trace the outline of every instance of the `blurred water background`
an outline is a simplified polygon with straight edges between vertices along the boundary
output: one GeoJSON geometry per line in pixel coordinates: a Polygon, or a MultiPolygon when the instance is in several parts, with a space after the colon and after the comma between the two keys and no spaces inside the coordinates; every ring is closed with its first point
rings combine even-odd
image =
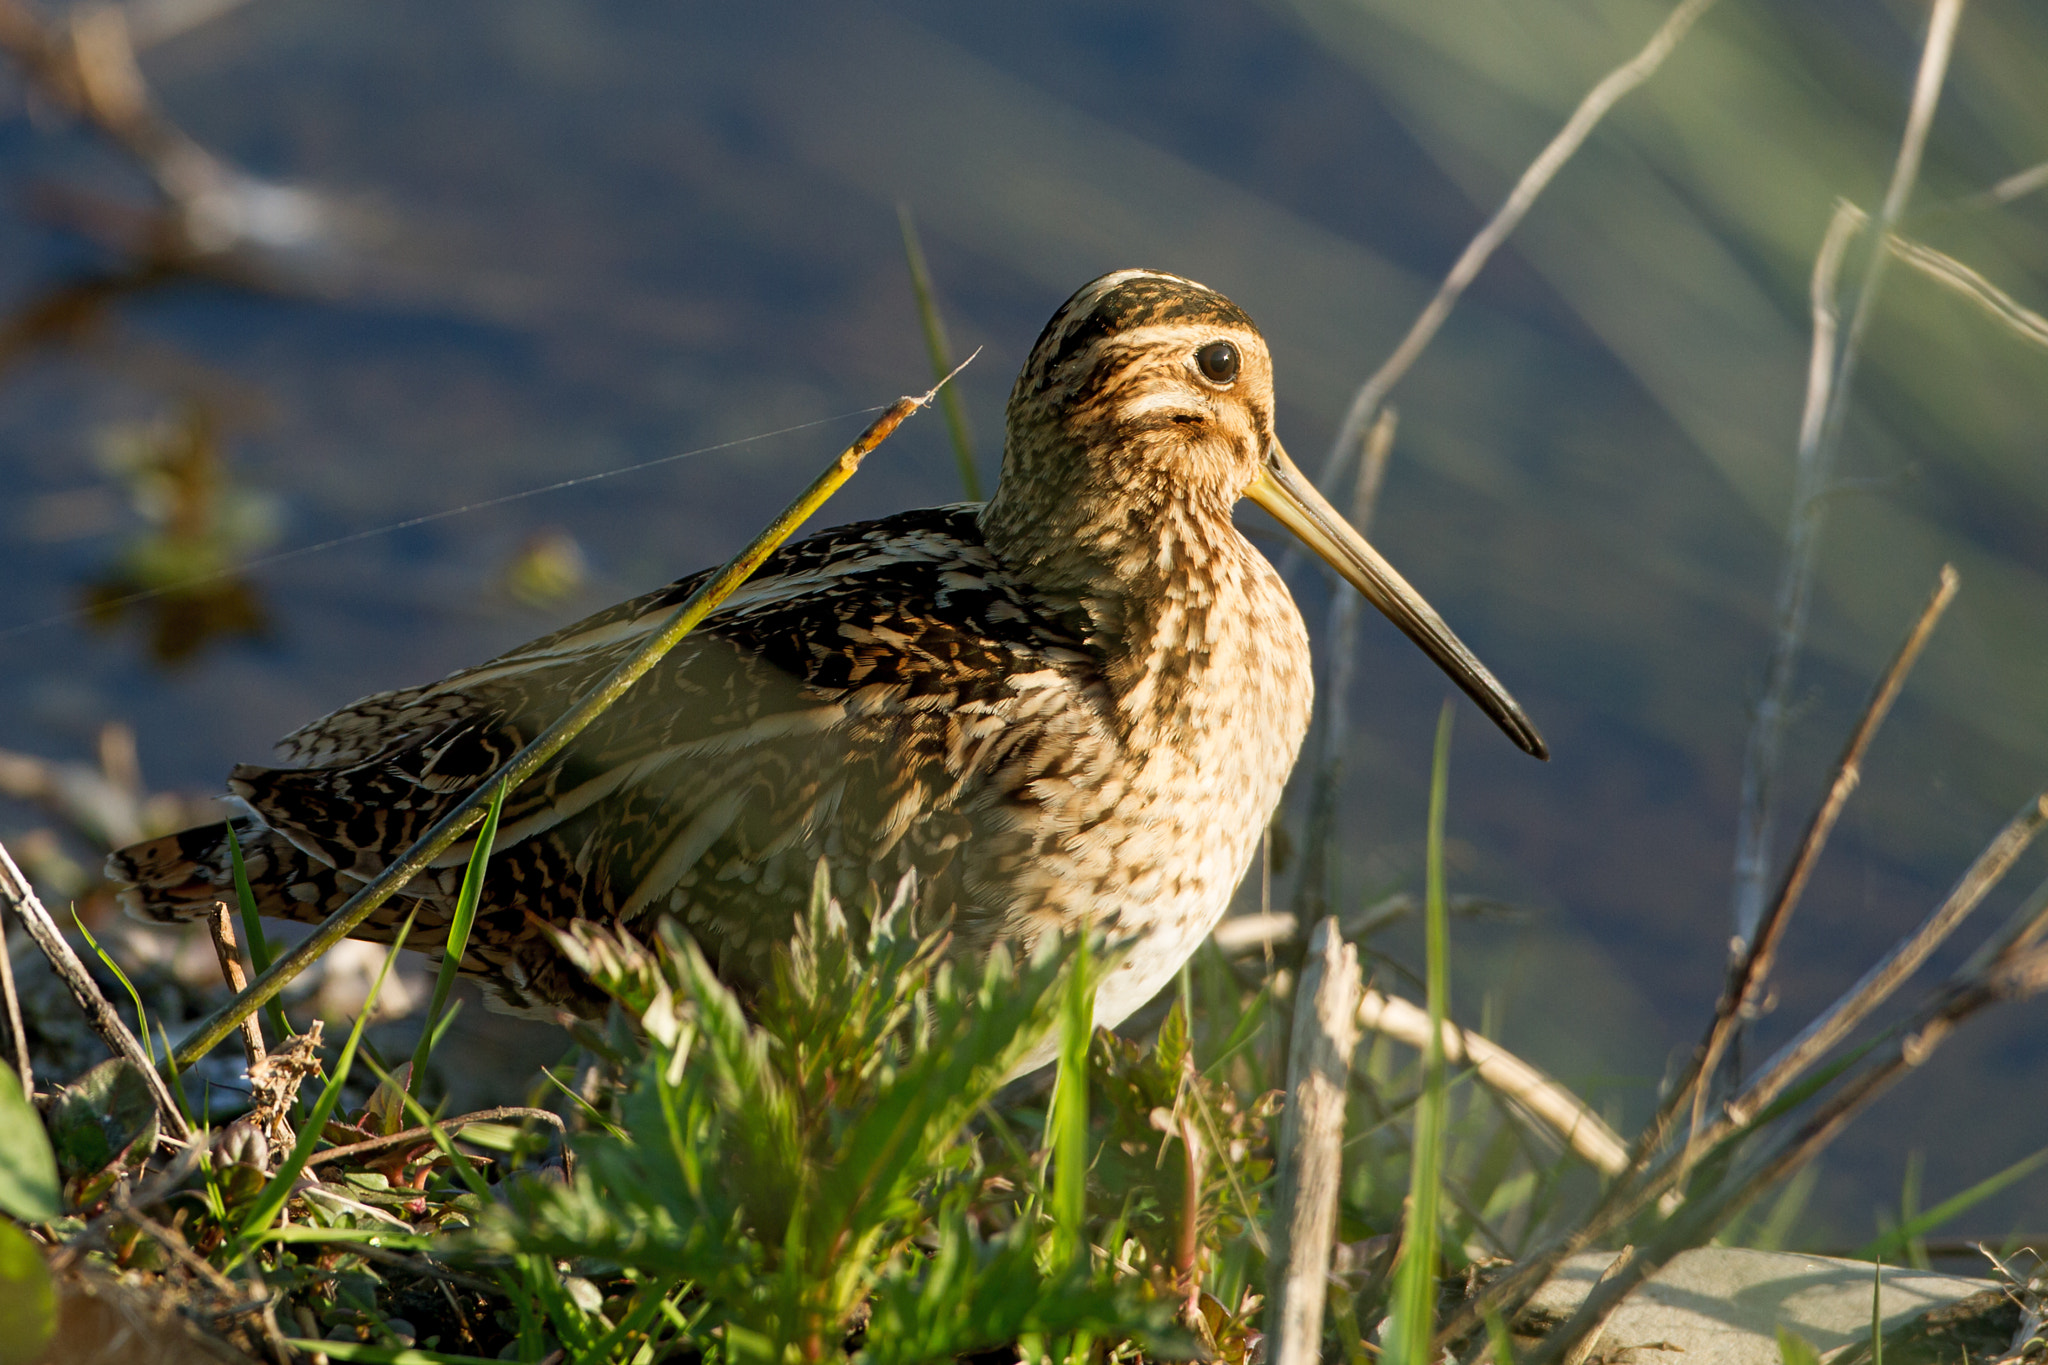
{"type": "MultiPolygon", "coordinates": [[[[7,73],[0,81],[0,636],[0,749],[83,760],[110,719],[132,724],[149,787],[202,794],[289,729],[365,692],[431,678],[728,554],[862,424],[861,412],[929,381],[896,208],[914,211],[956,349],[987,348],[960,381],[986,481],[994,478],[1007,385],[1043,320],[1075,286],[1112,267],[1155,265],[1221,288],[1257,319],[1276,353],[1283,439],[1317,469],[1353,391],[1399,337],[1451,261],[1593,80],[1637,49],[1669,9],[1645,0],[1222,0],[639,5],[559,0],[252,0],[176,32],[135,10],[141,70],[171,119],[254,178],[262,269],[237,281],[138,270],[120,241],[148,187],[133,165],[7,73]],[[690,458],[290,558],[164,600],[110,605],[139,586],[693,449],[690,458]]],[[[1466,709],[1452,769],[1453,888],[1517,908],[1458,928],[1455,1006],[1622,1117],[1640,1117],[1670,1056],[1693,1042],[1722,975],[1741,754],[1768,647],[1808,348],[1807,277],[1836,197],[1876,207],[1902,125],[1927,6],[1902,0],[1725,0],[1575,158],[1394,398],[1401,424],[1373,537],[1529,707],[1557,757],[1532,764],[1466,709]]],[[[2048,783],[2048,354],[1909,270],[1889,275],[1844,441],[1779,801],[1781,857],[1885,658],[1946,560],[1961,569],[1963,592],[1885,732],[1790,941],[1761,1056],[1923,915],[2018,803],[2048,783]]],[[[1908,229],[2036,307],[2048,305],[2048,194],[1972,198],[2048,157],[2048,10],[2031,0],[1978,0],[1968,8],[1908,229]]],[[[1830,1151],[1800,1239],[1813,1246],[1863,1241],[1921,1152],[1929,1197],[1948,1193],[2047,1143],[2048,1024],[2038,1003],[1979,1021],[1830,1151]]],[[[1355,676],[1336,872],[1343,906],[1418,886],[1429,735],[1445,682],[1395,631],[1370,621],[1355,676]]],[[[923,418],[892,440],[829,511],[841,521],[962,496],[942,422],[923,418]]],[[[1969,1221],[1983,1235],[2048,1225],[2048,1181],[2036,1177],[1969,1221]]],[[[2048,873],[2038,851],[1983,913],[1989,926],[2048,873]]],[[[28,807],[0,804],[0,837],[38,823],[28,807]]],[[[1327,588],[1304,574],[1296,591],[1320,624],[1327,588]]]]}

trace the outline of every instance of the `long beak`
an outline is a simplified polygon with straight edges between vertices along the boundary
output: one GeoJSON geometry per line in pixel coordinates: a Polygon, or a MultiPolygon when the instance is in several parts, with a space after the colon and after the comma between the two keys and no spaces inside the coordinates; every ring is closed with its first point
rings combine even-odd
{"type": "Polygon", "coordinates": [[[1540,759],[1548,759],[1548,747],[1524,711],[1413,587],[1334,510],[1306,479],[1275,440],[1260,477],[1247,494],[1345,578],[1419,646],[1523,750],[1540,759]]]}

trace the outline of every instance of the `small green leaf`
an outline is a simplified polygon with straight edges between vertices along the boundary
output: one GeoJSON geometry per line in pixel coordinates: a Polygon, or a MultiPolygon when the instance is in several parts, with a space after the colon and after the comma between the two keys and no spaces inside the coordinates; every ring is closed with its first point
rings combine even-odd
{"type": "MultiPolygon", "coordinates": [[[[440,1038],[440,1024],[463,959],[481,898],[484,878],[509,786],[501,781],[493,795],[481,827],[475,839],[444,948],[424,1026],[414,1054],[401,1082],[405,1094],[416,1096],[430,1053],[440,1038]]],[[[397,1131],[395,1109],[392,1127],[384,1131],[397,1131]]]]}
{"type": "Polygon", "coordinates": [[[1053,1165],[1053,1211],[1057,1234],[1056,1264],[1062,1271],[1084,1255],[1086,1247],[1084,1228],[1086,1178],[1088,1167],[1088,1053],[1093,1034],[1094,975],[1090,968],[1090,945],[1085,932],[1075,942],[1071,972],[1060,1008],[1060,1030],[1052,1107],[1048,1120],[1048,1139],[1053,1165]]]}
{"type": "Polygon", "coordinates": [[[39,1359],[56,1331],[57,1301],[54,1285],[39,1247],[12,1224],[0,1223],[0,1365],[27,1365],[39,1359]]]}
{"type": "Polygon", "coordinates": [[[1449,748],[1453,711],[1448,701],[1440,714],[1435,744],[1425,848],[1426,900],[1425,917],[1426,989],[1429,1033],[1423,1059],[1423,1090],[1416,1103],[1408,1209],[1397,1260],[1392,1308],[1388,1321],[1386,1359],[1399,1365],[1427,1365],[1433,1333],[1443,1191],[1443,1162],[1448,1105],[1446,1072],[1440,1037],[1448,1011],[1449,971],[1443,849],[1447,799],[1449,748]]]}
{"type": "Polygon", "coordinates": [[[40,1117],[24,1095],[18,1076],[4,1063],[0,1063],[0,1210],[24,1222],[48,1222],[61,1215],[60,1184],[54,1153],[40,1117]]]}
{"type": "Polygon", "coordinates": [[[93,1068],[73,1084],[60,1090],[48,1113],[48,1130],[60,1169],[66,1178],[93,1177],[121,1159],[123,1154],[139,1144],[146,1148],[156,1138],[158,1118],[153,1096],[141,1071],[125,1058],[113,1058],[93,1068]]]}
{"type": "Polygon", "coordinates": [[[1819,1365],[1819,1353],[1815,1345],[1780,1325],[1776,1333],[1782,1365],[1819,1365]]]}

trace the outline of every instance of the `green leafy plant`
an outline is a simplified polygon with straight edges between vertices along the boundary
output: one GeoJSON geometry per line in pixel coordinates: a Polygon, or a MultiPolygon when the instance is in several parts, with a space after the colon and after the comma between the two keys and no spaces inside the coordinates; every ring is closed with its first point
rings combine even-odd
{"type": "Polygon", "coordinates": [[[60,1180],[55,1156],[40,1117],[24,1094],[22,1084],[12,1068],[0,1062],[0,1211],[24,1222],[50,1222],[60,1214],[60,1180]]]}
{"type": "Polygon", "coordinates": [[[614,1123],[575,1138],[576,1178],[515,1181],[505,1205],[485,1218],[478,1239],[483,1248],[572,1259],[579,1267],[684,1291],[674,1306],[691,1339],[728,1361],[817,1359],[851,1344],[862,1361],[936,1359],[1019,1341],[1085,1359],[1092,1341],[1149,1341],[1191,1349],[1143,1277],[1118,1274],[1076,1225],[1084,1207],[1075,1192],[1088,1167],[1085,1093],[1086,1009],[1093,982],[1084,952],[1063,958],[1055,943],[1020,965],[999,951],[978,971],[947,959],[943,939],[905,932],[907,890],[851,921],[819,877],[804,920],[749,1015],[692,942],[665,923],[650,945],[580,922],[558,940],[637,1028],[613,1028],[606,1042],[621,1073],[614,1123]],[[998,1178],[983,1160],[972,1122],[1056,1024],[1066,1067],[1048,1136],[1054,1184],[1049,1208],[1041,1181],[998,1178]]]}

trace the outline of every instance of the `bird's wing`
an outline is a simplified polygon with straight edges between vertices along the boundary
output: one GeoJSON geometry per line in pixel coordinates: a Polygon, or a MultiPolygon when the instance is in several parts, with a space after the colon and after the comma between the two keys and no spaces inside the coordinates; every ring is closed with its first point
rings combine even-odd
{"type": "MultiPolygon", "coordinates": [[[[798,902],[819,856],[855,879],[911,870],[948,882],[950,907],[970,909],[1004,879],[1000,867],[1088,814],[1062,805],[1092,786],[1081,769],[1113,743],[1093,658],[1010,582],[981,545],[970,508],[943,508],[838,529],[785,550],[568,749],[511,797],[503,816],[486,908],[509,934],[527,910],[546,918],[676,912],[713,942],[753,952],[780,933],[761,898],[798,902]],[[971,837],[976,845],[970,866],[956,856],[971,837]]],[[[429,686],[370,698],[294,735],[292,748],[320,766],[298,769],[238,768],[232,787],[266,823],[315,858],[359,877],[373,875],[640,643],[697,584],[688,578],[429,686]]],[[[467,854],[459,847],[440,859],[439,890],[449,892],[467,854]]]]}

